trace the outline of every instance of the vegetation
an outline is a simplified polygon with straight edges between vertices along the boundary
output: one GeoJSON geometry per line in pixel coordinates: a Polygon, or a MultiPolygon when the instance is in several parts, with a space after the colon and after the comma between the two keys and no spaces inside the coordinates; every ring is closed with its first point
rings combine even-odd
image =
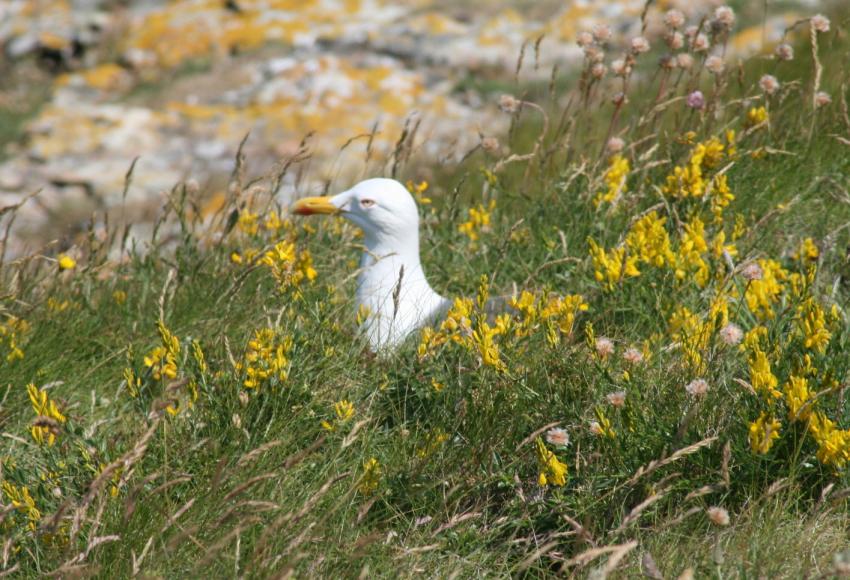
{"type": "MultiPolygon", "coordinates": [[[[795,61],[786,62],[779,48],[768,72],[763,57],[735,71],[693,51],[652,71],[640,41],[613,67],[616,80],[604,84],[594,71],[600,36],[586,40],[587,65],[565,110],[505,94],[499,104],[513,124],[505,143],[488,140],[458,167],[421,168],[400,154],[386,165],[398,166],[420,203],[425,267],[436,290],[459,297],[446,319],[391,353],[370,354],[357,334],[352,295],[360,242],[357,230],[345,222],[295,220],[273,198],[282,174],[304,159],[303,151],[266,176],[248,179],[249,161],[239,154],[225,205],[207,214],[195,183],[176,184],[146,244],[129,244],[127,223],[97,224],[77,246],[4,262],[0,324],[1,573],[196,576],[376,575],[573,574],[792,576],[845,573],[850,419],[843,403],[848,382],[848,268],[850,163],[843,69],[848,47],[821,19],[801,22],[795,61]],[[511,309],[493,320],[481,307],[494,294],[510,296],[511,309]]],[[[714,45],[725,41],[724,13],[706,31],[714,45]]]]}

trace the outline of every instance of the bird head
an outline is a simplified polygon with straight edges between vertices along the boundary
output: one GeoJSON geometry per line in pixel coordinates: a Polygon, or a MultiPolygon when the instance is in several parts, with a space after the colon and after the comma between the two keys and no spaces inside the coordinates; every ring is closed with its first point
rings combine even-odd
{"type": "Polygon", "coordinates": [[[292,213],[300,215],[327,214],[341,215],[362,229],[368,245],[392,246],[415,239],[417,247],[419,218],[416,202],[406,188],[394,179],[376,178],[363,181],[346,191],[334,196],[310,197],[297,200],[291,208],[292,213]]]}

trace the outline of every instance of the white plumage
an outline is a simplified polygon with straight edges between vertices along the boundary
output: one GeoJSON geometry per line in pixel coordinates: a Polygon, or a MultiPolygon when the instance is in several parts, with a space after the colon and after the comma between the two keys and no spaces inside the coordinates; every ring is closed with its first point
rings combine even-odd
{"type": "Polygon", "coordinates": [[[366,248],[361,258],[356,297],[359,309],[364,309],[366,314],[361,328],[373,351],[392,349],[399,344],[411,333],[443,315],[449,307],[449,301],[434,291],[428,283],[420,261],[418,208],[414,199],[402,184],[392,179],[375,178],[361,182],[349,190],[335,196],[304,198],[293,204],[292,212],[300,215],[323,214],[340,214],[360,228],[364,234],[366,248]]]}

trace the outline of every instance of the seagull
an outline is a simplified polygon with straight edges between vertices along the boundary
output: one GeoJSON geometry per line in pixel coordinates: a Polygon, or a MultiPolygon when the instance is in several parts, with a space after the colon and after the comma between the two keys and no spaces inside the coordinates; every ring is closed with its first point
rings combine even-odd
{"type": "Polygon", "coordinates": [[[433,290],[427,280],[420,259],[419,232],[419,214],[417,204],[405,186],[393,179],[373,178],[361,182],[350,189],[334,196],[308,197],[296,201],[291,208],[292,213],[300,215],[326,214],[340,215],[360,228],[364,234],[365,248],[361,256],[356,295],[358,311],[363,319],[360,329],[373,352],[388,351],[400,345],[410,334],[442,317],[451,305],[450,301],[433,290]]]}

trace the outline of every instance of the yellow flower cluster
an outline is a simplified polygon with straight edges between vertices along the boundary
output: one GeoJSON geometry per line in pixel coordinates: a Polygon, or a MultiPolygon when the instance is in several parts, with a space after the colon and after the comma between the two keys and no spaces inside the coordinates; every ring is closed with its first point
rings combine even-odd
{"type": "Polygon", "coordinates": [[[781,426],[781,422],[774,418],[769,416],[766,412],[762,411],[758,419],[752,422],[749,427],[749,440],[752,451],[758,454],[766,454],[772,446],[774,441],[779,438],[779,434],[781,426]]]}
{"type": "Polygon", "coordinates": [[[850,457],[850,430],[837,429],[834,422],[829,419],[822,413],[818,412],[812,414],[808,424],[808,430],[818,444],[817,459],[823,463],[839,469],[843,468],[850,457]]]}
{"type": "Polygon", "coordinates": [[[571,336],[578,313],[588,309],[588,305],[580,295],[550,295],[545,301],[526,290],[509,300],[508,304],[514,310],[513,314],[504,313],[497,316],[492,321],[488,320],[487,305],[489,294],[488,279],[483,275],[474,304],[469,298],[456,298],[437,331],[431,327],[423,328],[418,349],[419,360],[425,359],[441,346],[450,342],[477,354],[482,364],[503,373],[508,368],[502,359],[498,337],[518,339],[530,336],[541,325],[545,327],[548,342],[554,345],[559,343],[562,336],[571,336]]]}
{"type": "Polygon", "coordinates": [[[817,303],[813,297],[810,296],[797,307],[797,326],[804,339],[804,344],[807,349],[812,349],[821,353],[825,352],[827,346],[832,336],[832,334],[827,326],[826,316],[823,308],[817,303]]]}
{"type": "Polygon", "coordinates": [[[177,361],[180,351],[180,346],[178,338],[171,333],[160,319],[157,323],[157,328],[161,342],[161,346],[155,347],[148,355],[144,357],[144,365],[151,370],[151,374],[154,380],[160,381],[164,377],[172,380],[176,378],[178,372],[177,361]]]}
{"type": "Polygon", "coordinates": [[[24,320],[10,315],[6,320],[0,323],[0,357],[0,363],[4,360],[8,363],[12,363],[16,361],[24,358],[24,353],[20,346],[20,340],[22,335],[29,331],[30,327],[28,323],[24,320]]]}
{"type": "Polygon", "coordinates": [[[2,485],[3,493],[15,509],[26,514],[29,529],[34,532],[42,516],[40,510],[37,509],[35,502],[26,486],[17,487],[8,481],[4,481],[2,485]]]}
{"type": "Polygon", "coordinates": [[[588,305],[581,295],[549,296],[545,303],[530,292],[523,290],[519,297],[512,297],[509,302],[510,307],[519,313],[518,319],[512,325],[515,336],[520,337],[528,336],[542,323],[546,325],[547,331],[547,338],[551,344],[557,344],[560,340],[560,335],[571,336],[577,314],[588,309],[588,305]]]}
{"type": "Polygon", "coordinates": [[[426,180],[416,184],[411,180],[407,180],[406,185],[409,192],[413,194],[417,201],[421,205],[427,205],[432,203],[432,199],[423,194],[429,189],[429,184],[426,180]]]}
{"type": "Polygon", "coordinates": [[[725,175],[711,175],[712,170],[717,169],[722,161],[728,158],[733,158],[736,154],[734,131],[727,131],[725,145],[718,137],[713,137],[704,142],[698,143],[693,147],[689,155],[687,163],[681,166],[675,166],[672,173],[666,177],[665,183],[662,187],[662,192],[665,196],[675,199],[696,199],[711,198],[713,211],[720,212],[735,198],[730,190],[725,175]]]}
{"type": "Polygon", "coordinates": [[[489,325],[485,308],[489,293],[487,276],[482,276],[475,306],[469,298],[456,298],[437,331],[430,327],[423,329],[418,350],[419,359],[424,359],[432,353],[440,346],[450,341],[476,353],[483,364],[503,373],[507,368],[501,358],[500,349],[495,337],[508,333],[510,317],[506,314],[498,317],[495,325],[489,325]]]}
{"type": "Polygon", "coordinates": [[[600,191],[594,201],[594,206],[598,207],[603,203],[615,203],[621,195],[627,192],[627,179],[630,168],[630,164],[628,159],[619,154],[615,154],[609,160],[609,166],[604,175],[604,179],[606,187],[605,191],[600,191]]]}
{"type": "Polygon", "coordinates": [[[652,211],[635,222],[626,237],[626,244],[631,255],[636,256],[639,261],[659,268],[676,263],[676,259],[672,251],[670,239],[665,226],[666,218],[660,217],[656,211],[652,211]]]}
{"type": "Polygon", "coordinates": [[[611,424],[611,420],[606,417],[602,408],[596,406],[595,411],[596,421],[590,422],[590,429],[593,434],[611,439],[616,438],[616,433],[611,424]]]}
{"type": "Polygon", "coordinates": [[[785,287],[783,283],[788,279],[788,273],[777,261],[770,259],[761,259],[757,262],[761,272],[761,278],[750,280],[746,288],[745,297],[749,310],[760,320],[771,319],[775,316],[773,306],[780,301],[785,287]]]}
{"type": "Polygon", "coordinates": [[[672,338],[680,345],[685,363],[693,374],[700,376],[706,373],[706,363],[704,355],[715,329],[716,319],[710,315],[705,321],[686,307],[680,305],[674,311],[669,320],[669,331],[672,338]]]}
{"type": "Polygon", "coordinates": [[[750,128],[758,126],[768,121],[769,117],[766,107],[762,106],[760,107],[751,107],[747,112],[744,125],[746,128],[750,128]]]}
{"type": "Polygon", "coordinates": [[[372,495],[378,489],[382,475],[382,469],[380,464],[377,459],[373,457],[363,463],[363,471],[358,487],[358,491],[365,496],[372,495]]]}
{"type": "Polygon", "coordinates": [[[790,420],[804,420],[808,419],[811,413],[811,408],[812,394],[809,388],[808,378],[801,376],[791,375],[788,381],[783,388],[785,396],[785,401],[788,408],[788,415],[790,420]]]}
{"type": "Polygon", "coordinates": [[[59,410],[55,402],[49,398],[47,392],[42,389],[38,389],[34,384],[30,383],[27,387],[28,394],[34,411],[37,416],[35,424],[31,428],[31,434],[34,441],[39,445],[44,445],[53,446],[56,440],[59,425],[66,423],[66,418],[59,410]]]}
{"type": "Polygon", "coordinates": [[[491,200],[486,208],[482,203],[475,207],[469,209],[469,213],[468,220],[458,226],[459,231],[468,237],[471,242],[477,242],[480,238],[480,234],[490,231],[491,215],[496,206],[495,200],[491,200]]]}
{"type": "Polygon", "coordinates": [[[553,485],[561,487],[565,485],[566,481],[568,466],[560,461],[554,453],[547,448],[542,439],[539,436],[536,440],[536,450],[539,467],[538,484],[541,486],[553,485]]]}
{"type": "Polygon", "coordinates": [[[317,273],[312,264],[312,257],[309,251],[305,249],[298,251],[294,243],[285,240],[279,242],[260,259],[260,263],[268,267],[278,284],[279,291],[284,292],[290,288],[299,286],[303,280],[312,281],[316,278],[317,273]]]}
{"type": "Polygon", "coordinates": [[[768,400],[781,397],[781,393],[776,388],[779,382],[777,377],[773,374],[770,363],[765,352],[757,345],[753,348],[748,361],[751,384],[756,393],[763,395],[768,400]]]}
{"type": "Polygon", "coordinates": [[[424,459],[434,454],[450,437],[445,431],[438,427],[429,432],[425,437],[424,444],[416,448],[416,454],[420,459],[424,459]]]}
{"type": "Polygon", "coordinates": [[[625,278],[641,276],[639,265],[644,264],[658,268],[670,267],[678,280],[692,279],[702,288],[708,284],[711,272],[708,260],[711,254],[718,258],[727,253],[732,257],[738,252],[733,244],[726,244],[725,234],[722,230],[717,233],[710,247],[707,240],[704,222],[697,215],[684,225],[675,253],[670,237],[665,227],[666,219],[652,211],[635,222],[626,234],[624,245],[607,251],[589,237],[590,254],[593,259],[596,280],[610,292],[625,278]]]}
{"type": "Polygon", "coordinates": [[[291,337],[282,337],[272,328],[263,328],[255,331],[252,339],[248,341],[247,351],[244,357],[244,362],[237,363],[237,371],[244,371],[245,375],[243,386],[249,389],[257,389],[264,384],[276,381],[282,382],[287,379],[289,363],[288,354],[293,345],[291,337]]]}
{"type": "Polygon", "coordinates": [[[817,260],[820,254],[819,250],[812,238],[808,237],[802,241],[797,249],[792,256],[794,260],[798,260],[802,261],[809,260],[817,260]]]}
{"type": "Polygon", "coordinates": [[[640,272],[637,268],[638,256],[627,254],[627,248],[622,246],[608,251],[598,245],[592,238],[588,238],[588,243],[590,247],[590,254],[593,260],[596,280],[611,292],[624,278],[640,276],[640,272]]]}
{"type": "Polygon", "coordinates": [[[321,421],[321,426],[328,431],[332,432],[336,430],[337,425],[346,423],[348,421],[355,415],[355,406],[349,401],[344,399],[335,403],[333,407],[335,419],[331,421],[325,420],[321,421]]]}

